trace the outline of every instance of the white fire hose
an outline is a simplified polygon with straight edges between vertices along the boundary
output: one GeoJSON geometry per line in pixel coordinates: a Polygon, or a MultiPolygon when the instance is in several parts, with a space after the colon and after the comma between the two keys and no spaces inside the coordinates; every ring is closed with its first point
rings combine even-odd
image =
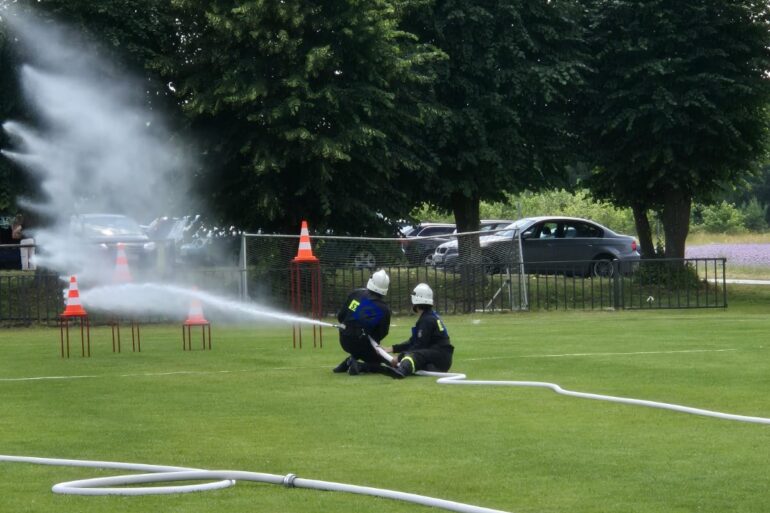
{"type": "Polygon", "coordinates": [[[0,455],[0,461],[62,466],[70,466],[137,471],[150,473],[87,479],[60,483],[53,486],[52,491],[61,494],[90,495],[141,495],[183,493],[226,488],[232,486],[238,481],[247,481],[281,485],[291,488],[301,488],[352,493],[403,501],[463,513],[508,513],[503,511],[409,493],[363,486],[301,478],[293,474],[281,475],[241,471],[214,471],[188,468],[115,462],[28,457],[18,456],[0,455]],[[206,480],[211,482],[189,485],[140,487],[125,488],[121,486],[196,480],[206,480]]]}
{"type": "MultiPolygon", "coordinates": [[[[770,424],[770,418],[748,416],[719,412],[686,406],[640,399],[613,396],[575,391],[564,389],[556,384],[546,382],[524,381],[478,380],[468,380],[465,374],[457,373],[448,373],[424,371],[417,371],[418,375],[438,377],[437,384],[497,386],[510,386],[548,388],[559,394],[574,397],[656,408],[722,419],[751,423],[770,424]]],[[[389,354],[370,337],[370,342],[374,348],[386,361],[391,362],[394,357],[389,354]]]]}

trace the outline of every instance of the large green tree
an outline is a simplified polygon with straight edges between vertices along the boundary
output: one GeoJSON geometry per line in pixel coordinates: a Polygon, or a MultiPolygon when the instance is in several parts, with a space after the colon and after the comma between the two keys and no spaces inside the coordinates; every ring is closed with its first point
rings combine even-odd
{"type": "Polygon", "coordinates": [[[586,145],[599,167],[589,183],[597,195],[633,209],[644,255],[654,254],[647,213],[651,210],[661,211],[664,228],[666,257],[683,258],[689,226],[692,200],[706,201],[725,183],[732,182],[750,169],[765,152],[768,123],[767,108],[770,98],[770,35],[767,2],[750,0],[696,0],[687,2],[664,0],[594,0],[589,3],[588,25],[594,60],[585,115],[586,145]]]}
{"type": "MultiPolygon", "coordinates": [[[[571,90],[579,86],[583,67],[581,33],[573,17],[574,7],[571,2],[514,0],[436,0],[425,3],[410,16],[407,28],[446,53],[449,58],[439,68],[435,97],[441,113],[430,121],[426,137],[435,157],[436,174],[426,186],[425,198],[440,208],[453,212],[459,231],[478,230],[480,200],[502,200],[505,192],[518,192],[524,189],[542,189],[564,178],[564,163],[574,138],[570,125],[571,90]]],[[[478,241],[461,242],[460,252],[469,262],[478,259],[478,241]]]]}
{"type": "Polygon", "coordinates": [[[415,197],[414,178],[429,170],[415,134],[428,107],[424,102],[430,90],[430,64],[441,55],[398,28],[402,2],[386,0],[287,0],[215,1],[178,0],[180,51],[161,61],[164,73],[171,77],[199,138],[202,160],[209,171],[202,183],[223,218],[249,229],[296,231],[301,219],[308,219],[314,229],[333,228],[338,232],[369,232],[408,213],[415,197]]]}

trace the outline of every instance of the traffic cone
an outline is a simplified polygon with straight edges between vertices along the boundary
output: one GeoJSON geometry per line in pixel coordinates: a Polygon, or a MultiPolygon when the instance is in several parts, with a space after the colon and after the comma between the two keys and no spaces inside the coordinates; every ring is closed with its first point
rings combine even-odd
{"type": "Polygon", "coordinates": [[[295,262],[315,262],[319,260],[313,255],[310,240],[307,222],[303,220],[301,226],[300,239],[297,256],[292,260],[295,262]]]}
{"type": "Polygon", "coordinates": [[[83,308],[80,299],[76,278],[73,274],[70,279],[70,283],[64,312],[60,315],[63,317],[83,317],[87,316],[87,312],[83,308]]]}
{"type": "Polygon", "coordinates": [[[116,264],[113,276],[113,282],[118,284],[125,283],[129,283],[133,280],[129,268],[125,249],[123,243],[117,243],[117,253],[116,264]]]}
{"type": "Polygon", "coordinates": [[[193,297],[191,301],[190,310],[189,308],[188,316],[183,325],[191,326],[189,325],[206,325],[210,322],[206,320],[203,314],[202,305],[201,301],[197,298],[193,297]]]}

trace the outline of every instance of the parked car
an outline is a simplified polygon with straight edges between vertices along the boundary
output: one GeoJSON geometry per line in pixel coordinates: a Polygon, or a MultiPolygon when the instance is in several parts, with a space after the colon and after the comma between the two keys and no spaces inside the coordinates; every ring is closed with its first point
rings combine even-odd
{"type": "Polygon", "coordinates": [[[404,239],[401,243],[401,248],[407,259],[408,263],[413,264],[421,265],[429,263],[437,246],[452,239],[451,235],[455,232],[455,225],[448,223],[435,223],[425,222],[404,231],[404,239]]]}
{"type": "MultiPolygon", "coordinates": [[[[631,272],[640,258],[637,242],[633,237],[616,233],[608,228],[589,220],[569,217],[535,217],[521,219],[511,224],[504,231],[479,238],[482,254],[482,262],[495,272],[516,260],[515,234],[521,233],[522,254],[525,273],[558,273],[603,276],[611,276],[613,272],[612,260],[619,260],[624,273],[631,272]]],[[[458,264],[458,245],[456,240],[442,244],[436,248],[433,258],[433,265],[452,268],[458,264]]]]}
{"type": "Polygon", "coordinates": [[[114,265],[116,260],[118,243],[122,243],[125,251],[129,266],[134,266],[146,268],[154,264],[156,252],[156,245],[144,232],[136,221],[128,216],[116,214],[99,214],[85,214],[75,215],[70,218],[70,231],[72,236],[81,240],[86,244],[96,248],[96,256],[103,262],[114,265]]]}

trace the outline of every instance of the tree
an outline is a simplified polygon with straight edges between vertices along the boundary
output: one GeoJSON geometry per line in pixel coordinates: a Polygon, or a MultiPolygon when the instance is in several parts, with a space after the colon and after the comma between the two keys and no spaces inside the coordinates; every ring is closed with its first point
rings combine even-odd
{"type": "Polygon", "coordinates": [[[647,216],[648,210],[660,210],[665,234],[665,257],[684,258],[692,200],[707,201],[725,183],[730,183],[745,174],[765,152],[768,121],[766,109],[770,98],[770,38],[767,2],[748,0],[733,1],[709,0],[678,2],[666,0],[596,0],[588,3],[588,23],[594,63],[587,90],[584,139],[598,166],[588,183],[598,196],[633,209],[644,255],[654,254],[647,216]]]}
{"type": "Polygon", "coordinates": [[[252,0],[247,2],[180,0],[179,53],[159,62],[165,74],[173,81],[200,142],[204,165],[211,170],[202,182],[223,220],[239,221],[244,228],[296,232],[302,219],[308,219],[314,228],[359,233],[375,230],[404,216],[412,208],[414,189],[407,186],[410,175],[429,171],[413,137],[424,114],[424,95],[430,91],[430,63],[441,55],[398,28],[400,5],[388,0],[357,1],[351,0],[252,0]]]}
{"type": "MultiPolygon", "coordinates": [[[[453,212],[459,232],[478,230],[480,201],[502,201],[505,192],[518,192],[525,189],[538,190],[560,181],[564,176],[564,163],[575,137],[570,127],[571,98],[570,89],[580,85],[583,66],[581,32],[573,17],[574,5],[564,1],[538,2],[510,0],[477,1],[459,0],[438,0],[425,3],[410,16],[406,29],[445,52],[450,58],[439,67],[435,96],[441,114],[429,122],[426,137],[435,157],[436,174],[425,186],[425,198],[437,206],[453,212]]],[[[469,239],[458,248],[464,261],[479,261],[478,240],[469,239]]]]}

